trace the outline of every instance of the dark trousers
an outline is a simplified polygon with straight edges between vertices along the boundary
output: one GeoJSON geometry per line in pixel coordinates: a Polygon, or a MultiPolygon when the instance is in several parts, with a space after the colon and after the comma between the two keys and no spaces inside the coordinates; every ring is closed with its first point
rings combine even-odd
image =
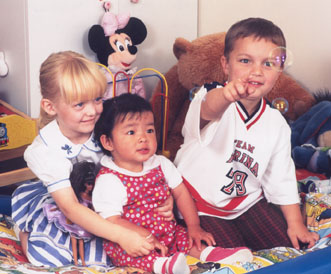
{"type": "Polygon", "coordinates": [[[266,199],[262,199],[256,204],[243,214],[235,219],[231,220],[227,220],[219,218],[207,216],[200,216],[200,223],[202,228],[214,236],[217,246],[226,247],[226,248],[235,247],[246,246],[254,251],[263,249],[267,249],[280,246],[293,247],[287,234],[287,224],[279,208],[274,205],[267,202],[266,199]]]}

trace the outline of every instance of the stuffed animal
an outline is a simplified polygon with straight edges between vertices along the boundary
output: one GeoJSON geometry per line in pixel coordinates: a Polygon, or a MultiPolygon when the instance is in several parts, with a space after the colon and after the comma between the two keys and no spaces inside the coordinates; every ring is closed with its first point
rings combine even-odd
{"type": "MultiPolygon", "coordinates": [[[[132,66],[136,59],[138,50],[136,45],[141,44],[145,39],[147,35],[147,30],[145,24],[139,19],[135,17],[131,17],[127,14],[116,15],[106,10],[106,11],[102,19],[101,25],[93,25],[88,32],[88,42],[92,51],[95,52],[100,63],[106,68],[105,71],[107,78],[109,84],[105,95],[105,99],[113,97],[113,94],[118,95],[128,91],[131,76],[136,72],[137,68],[132,66]],[[115,80],[116,85],[114,85],[116,92],[113,91],[113,80],[115,80]]],[[[145,98],[145,89],[141,78],[135,78],[132,82],[131,92],[139,95],[145,98]]]]}
{"type": "Polygon", "coordinates": [[[297,167],[306,169],[312,172],[323,174],[327,176],[331,176],[331,101],[321,101],[314,105],[313,107],[291,124],[292,134],[291,140],[292,146],[292,157],[297,167]]]}
{"type": "MultiPolygon", "coordinates": [[[[224,46],[225,32],[203,36],[194,40],[191,42],[183,38],[177,38],[173,46],[173,52],[178,61],[165,75],[168,86],[168,97],[169,101],[167,142],[166,146],[170,153],[170,159],[174,159],[177,151],[183,140],[181,132],[186,114],[190,101],[190,90],[201,86],[206,83],[210,83],[216,81],[223,84],[226,80],[221,64],[220,60],[224,50],[224,46]]],[[[268,94],[267,99],[271,102],[277,98],[284,98],[289,104],[288,110],[284,115],[287,120],[294,121],[314,104],[314,100],[313,96],[296,82],[293,78],[286,74],[282,73],[272,91],[268,94]]],[[[154,106],[155,112],[155,123],[157,132],[161,132],[162,123],[161,114],[158,110],[161,109],[161,102],[159,94],[161,93],[161,83],[153,90],[151,101],[154,106]]],[[[159,136],[159,143],[163,141],[159,136]]]]}

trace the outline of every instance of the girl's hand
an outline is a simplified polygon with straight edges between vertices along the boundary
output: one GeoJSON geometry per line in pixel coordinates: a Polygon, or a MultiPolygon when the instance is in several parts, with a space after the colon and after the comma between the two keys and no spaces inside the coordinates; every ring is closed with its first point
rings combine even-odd
{"type": "Polygon", "coordinates": [[[161,216],[163,216],[165,221],[170,221],[174,219],[173,208],[173,201],[174,201],[172,196],[171,194],[164,203],[159,206],[156,210],[161,216]]]}
{"type": "Polygon", "coordinates": [[[199,226],[201,225],[190,225],[192,226],[188,226],[189,242],[189,248],[191,248],[195,245],[200,252],[201,250],[201,242],[202,240],[206,242],[208,246],[212,245],[216,245],[216,243],[212,234],[205,231],[199,226]]]}
{"type": "Polygon", "coordinates": [[[156,245],[155,244],[152,240],[140,235],[137,232],[133,231],[127,231],[130,233],[127,233],[121,238],[119,242],[118,242],[123,249],[131,256],[135,257],[148,255],[151,251],[155,249],[156,245]]]}

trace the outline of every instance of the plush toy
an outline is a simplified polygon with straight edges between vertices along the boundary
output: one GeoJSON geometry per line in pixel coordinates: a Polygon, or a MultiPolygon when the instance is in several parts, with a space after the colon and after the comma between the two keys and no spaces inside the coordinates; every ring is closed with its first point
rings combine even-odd
{"type": "Polygon", "coordinates": [[[291,124],[292,134],[291,140],[292,146],[292,157],[297,167],[306,169],[313,172],[323,174],[327,176],[331,176],[331,101],[321,101],[316,104],[308,111],[291,124]]]}
{"type": "MultiPolygon", "coordinates": [[[[105,71],[109,85],[108,86],[105,98],[109,98],[113,97],[113,94],[118,95],[128,91],[130,81],[129,78],[135,73],[137,68],[132,66],[136,59],[138,50],[136,45],[141,44],[145,39],[147,35],[147,30],[145,24],[139,19],[135,17],[131,17],[127,14],[116,15],[106,10],[101,25],[93,25],[90,29],[88,35],[88,42],[92,51],[95,52],[100,63],[106,68],[105,71]],[[116,83],[114,87],[116,91],[113,91],[113,79],[116,83]],[[111,74],[107,71],[110,70],[111,74]]],[[[132,82],[131,92],[136,93],[145,98],[145,89],[141,78],[135,78],[132,82]]]]}
{"type": "MultiPolygon", "coordinates": [[[[178,61],[165,75],[166,80],[168,84],[168,95],[169,101],[167,142],[166,146],[170,153],[170,158],[173,159],[179,147],[183,143],[183,138],[181,132],[185,117],[190,101],[190,90],[208,83],[216,81],[223,84],[226,80],[221,64],[220,60],[224,50],[224,44],[225,32],[203,36],[194,40],[191,42],[183,38],[177,38],[173,46],[173,52],[178,61]]],[[[267,99],[271,102],[277,98],[284,98],[289,104],[288,110],[284,115],[286,119],[293,121],[310,108],[314,103],[314,99],[312,95],[287,74],[282,73],[272,91],[268,94],[267,99]]],[[[161,114],[158,110],[161,108],[161,101],[159,95],[161,91],[161,83],[153,91],[151,101],[154,106],[156,119],[155,121],[157,132],[161,132],[162,123],[161,114]]],[[[162,142],[160,137],[158,142],[162,142]]]]}

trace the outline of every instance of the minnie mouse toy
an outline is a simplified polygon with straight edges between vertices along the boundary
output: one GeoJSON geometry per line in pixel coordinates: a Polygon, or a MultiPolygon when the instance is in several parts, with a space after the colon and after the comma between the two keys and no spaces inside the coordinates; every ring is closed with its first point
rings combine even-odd
{"type": "MultiPolygon", "coordinates": [[[[116,84],[114,87],[116,90],[116,95],[113,89],[113,78],[110,78],[110,73],[106,73],[108,82],[109,84],[105,96],[105,100],[114,96],[122,93],[129,92],[128,87],[129,78],[136,72],[136,67],[132,69],[132,65],[136,59],[138,50],[136,46],[144,41],[147,35],[147,30],[145,24],[139,19],[135,17],[131,17],[127,14],[115,15],[107,10],[102,19],[101,25],[93,25],[90,29],[88,35],[88,42],[92,51],[95,52],[100,63],[110,70],[114,77],[116,84]],[[119,81],[126,78],[126,81],[119,81]]],[[[132,81],[131,93],[135,93],[145,98],[145,89],[141,78],[137,78],[132,81]]]]}

